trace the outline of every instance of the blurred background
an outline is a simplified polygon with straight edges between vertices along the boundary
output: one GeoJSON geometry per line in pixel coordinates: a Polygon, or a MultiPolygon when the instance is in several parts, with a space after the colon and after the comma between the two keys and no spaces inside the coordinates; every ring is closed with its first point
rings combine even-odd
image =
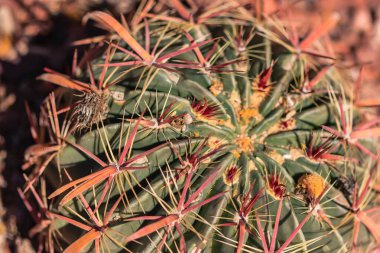
{"type": "MultiPolygon", "coordinates": [[[[32,142],[28,121],[25,111],[25,102],[29,105],[32,111],[37,112],[42,99],[55,87],[36,80],[46,67],[62,72],[69,72],[74,50],[73,41],[101,34],[101,30],[82,24],[82,18],[86,12],[93,10],[105,10],[117,16],[121,14],[127,15],[134,9],[139,0],[0,0],[0,193],[0,252],[17,252],[21,253],[36,252],[33,246],[34,242],[28,239],[28,231],[34,225],[17,192],[17,187],[24,185],[21,167],[24,157],[24,151],[32,142]]],[[[238,0],[241,4],[253,12],[259,7],[265,15],[279,15],[286,22],[292,23],[301,31],[301,35],[309,32],[326,17],[337,12],[340,17],[338,25],[330,32],[329,42],[337,58],[355,81],[362,67],[362,81],[360,96],[380,102],[380,0],[302,0],[298,1],[254,0],[238,0]]],[[[378,107],[368,109],[367,117],[372,118],[379,115],[378,107]]],[[[156,4],[155,9],[170,8],[165,0],[156,4]]]]}

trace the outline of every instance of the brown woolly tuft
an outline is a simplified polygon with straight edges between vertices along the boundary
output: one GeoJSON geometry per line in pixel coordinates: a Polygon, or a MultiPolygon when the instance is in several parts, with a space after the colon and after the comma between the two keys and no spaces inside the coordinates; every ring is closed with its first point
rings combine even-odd
{"type": "Polygon", "coordinates": [[[76,131],[80,131],[84,129],[89,128],[94,124],[98,122],[102,119],[105,118],[109,110],[108,105],[108,94],[98,94],[94,92],[85,92],[79,95],[80,99],[77,103],[73,110],[72,118],[75,125],[76,131]]]}

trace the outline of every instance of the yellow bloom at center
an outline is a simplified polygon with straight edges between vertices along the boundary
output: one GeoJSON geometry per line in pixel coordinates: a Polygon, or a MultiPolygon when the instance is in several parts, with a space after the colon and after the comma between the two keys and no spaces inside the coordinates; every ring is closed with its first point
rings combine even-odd
{"type": "Polygon", "coordinates": [[[259,112],[255,109],[251,109],[247,108],[248,109],[243,109],[238,112],[241,123],[242,121],[245,124],[247,124],[254,118],[258,116],[259,116],[259,112]]]}
{"type": "Polygon", "coordinates": [[[254,149],[253,140],[249,137],[244,135],[240,135],[236,140],[236,144],[238,148],[239,153],[245,153],[252,152],[254,149]]]}

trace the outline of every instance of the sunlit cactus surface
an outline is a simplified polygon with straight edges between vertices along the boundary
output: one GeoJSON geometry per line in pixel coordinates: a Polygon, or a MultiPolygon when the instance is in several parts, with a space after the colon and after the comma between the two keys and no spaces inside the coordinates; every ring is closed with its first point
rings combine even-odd
{"type": "Polygon", "coordinates": [[[377,153],[373,140],[379,133],[376,122],[365,122],[355,96],[361,80],[349,82],[328,46],[328,33],[337,21],[337,16],[329,16],[319,25],[303,35],[285,16],[265,15],[228,0],[181,2],[177,0],[165,1],[159,11],[153,8],[157,2],[145,1],[131,14],[121,18],[99,11],[88,13],[83,20],[105,30],[106,35],[75,42],[78,48],[74,55],[71,73],[59,73],[49,69],[39,79],[59,86],[43,103],[37,118],[27,109],[35,143],[25,153],[26,186],[18,191],[37,224],[30,232],[30,236],[38,238],[39,248],[48,252],[266,252],[371,252],[380,240],[380,227],[374,218],[379,209],[376,197],[377,153]]]}

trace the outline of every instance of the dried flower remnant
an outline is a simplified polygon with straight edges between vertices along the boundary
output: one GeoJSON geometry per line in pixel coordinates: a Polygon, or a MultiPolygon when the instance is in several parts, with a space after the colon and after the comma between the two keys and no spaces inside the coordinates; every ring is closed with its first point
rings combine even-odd
{"type": "Polygon", "coordinates": [[[78,96],[81,97],[80,98],[73,110],[73,115],[72,113],[73,120],[77,130],[78,131],[89,128],[96,123],[100,122],[101,120],[105,118],[108,112],[108,94],[100,94],[93,92],[86,92],[78,96]]]}

